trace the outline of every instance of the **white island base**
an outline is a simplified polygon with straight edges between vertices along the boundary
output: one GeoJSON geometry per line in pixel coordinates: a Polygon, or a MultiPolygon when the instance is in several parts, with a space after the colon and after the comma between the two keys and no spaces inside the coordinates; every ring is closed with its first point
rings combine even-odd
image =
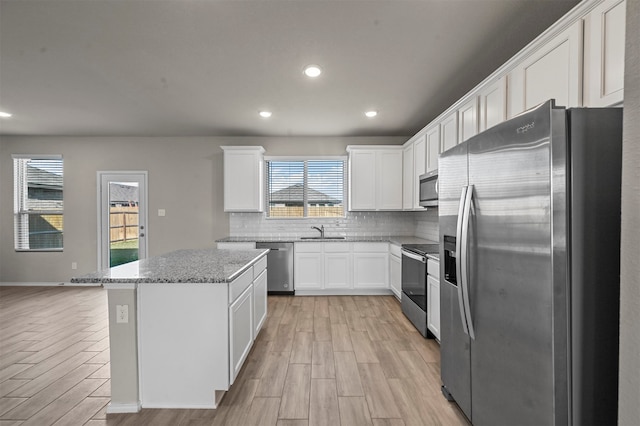
{"type": "Polygon", "coordinates": [[[215,409],[236,378],[266,318],[267,308],[267,289],[266,250],[252,250],[253,259],[237,273],[232,273],[229,282],[151,282],[129,283],[105,282],[104,286],[108,291],[110,335],[112,398],[106,413],[134,413],[143,408],[192,409],[215,409]],[[127,305],[128,318],[123,317],[122,305],[127,305]]]}

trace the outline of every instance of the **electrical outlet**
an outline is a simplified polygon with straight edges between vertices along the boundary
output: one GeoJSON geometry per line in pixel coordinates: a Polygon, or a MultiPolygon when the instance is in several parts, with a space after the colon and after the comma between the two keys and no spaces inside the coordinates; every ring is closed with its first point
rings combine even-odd
{"type": "Polygon", "coordinates": [[[116,305],[116,323],[127,323],[129,322],[128,311],[128,305],[116,305]]]}
{"type": "Polygon", "coordinates": [[[71,269],[73,270],[77,270],[78,267],[77,262],[72,262],[71,265],[71,269]]]}

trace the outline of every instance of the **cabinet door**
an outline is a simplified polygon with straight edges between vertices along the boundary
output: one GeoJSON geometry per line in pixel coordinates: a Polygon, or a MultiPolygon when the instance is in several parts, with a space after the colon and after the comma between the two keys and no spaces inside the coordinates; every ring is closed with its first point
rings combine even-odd
{"type": "Polygon", "coordinates": [[[479,96],[480,110],[480,126],[479,130],[483,131],[494,126],[495,125],[505,121],[507,112],[506,95],[506,77],[504,76],[492,84],[487,86],[482,89],[479,96]]]}
{"type": "Polygon", "coordinates": [[[419,200],[419,176],[426,172],[426,136],[422,136],[413,142],[414,147],[413,151],[414,155],[414,163],[413,186],[413,209],[420,209],[419,200]]]}
{"type": "Polygon", "coordinates": [[[229,308],[229,333],[230,340],[229,344],[230,356],[230,384],[232,384],[237,376],[251,348],[253,341],[253,286],[250,286],[245,292],[232,303],[229,308]]]}
{"type": "Polygon", "coordinates": [[[427,314],[427,324],[428,328],[439,341],[440,339],[440,291],[439,280],[431,276],[427,276],[427,301],[428,305],[427,314]]]}
{"type": "Polygon", "coordinates": [[[390,254],[389,259],[389,267],[390,283],[390,287],[397,299],[400,300],[401,298],[401,258],[390,254]]]}
{"type": "Polygon", "coordinates": [[[261,274],[253,281],[253,293],[254,313],[253,318],[254,338],[257,336],[266,318],[267,312],[267,270],[263,270],[261,274]]]}
{"type": "Polygon", "coordinates": [[[478,106],[477,97],[473,97],[473,98],[461,106],[458,110],[458,125],[459,129],[458,134],[458,144],[465,141],[478,133],[478,106]]]}
{"type": "Polygon", "coordinates": [[[399,149],[382,149],[377,152],[377,162],[376,166],[377,174],[377,187],[376,208],[379,210],[402,210],[402,196],[403,174],[402,176],[403,160],[402,151],[399,149]]]}
{"type": "Polygon", "coordinates": [[[512,117],[552,98],[556,100],[556,106],[577,107],[582,106],[582,21],[580,20],[547,43],[517,66],[510,74],[508,91],[509,101],[509,117],[512,117]]]}
{"type": "Polygon", "coordinates": [[[350,259],[351,257],[349,253],[324,253],[324,270],[325,272],[324,289],[348,289],[352,287],[351,282],[351,264],[350,259]]]}
{"type": "Polygon", "coordinates": [[[315,290],[322,289],[323,278],[322,253],[295,253],[294,260],[294,274],[295,278],[294,283],[295,290],[315,290]]]}
{"type": "Polygon", "coordinates": [[[458,115],[457,111],[454,111],[448,115],[440,122],[441,134],[441,148],[440,153],[441,153],[455,146],[458,142],[458,115]]]}
{"type": "Polygon", "coordinates": [[[349,206],[349,210],[376,210],[376,152],[372,150],[355,150],[349,153],[349,163],[350,167],[349,174],[350,187],[349,196],[350,201],[349,206]]]}
{"type": "Polygon", "coordinates": [[[414,195],[414,157],[413,144],[409,144],[403,148],[403,192],[402,190],[403,195],[402,208],[405,210],[412,210],[414,203],[413,199],[414,195]]]}
{"type": "Polygon", "coordinates": [[[585,19],[585,57],[584,74],[585,78],[584,87],[584,106],[593,107],[605,107],[623,102],[626,8],[626,2],[622,0],[606,0],[590,12],[585,19]]]}
{"type": "Polygon", "coordinates": [[[388,253],[353,253],[354,270],[354,288],[359,289],[370,289],[389,288],[388,271],[388,253]]]}
{"type": "Polygon", "coordinates": [[[436,125],[430,129],[426,133],[426,139],[427,161],[426,172],[430,172],[438,169],[438,160],[440,152],[440,125],[436,125]]]}
{"type": "Polygon", "coordinates": [[[263,186],[263,155],[264,149],[261,147],[222,147],[224,151],[224,210],[228,212],[262,212],[264,209],[263,186]]]}

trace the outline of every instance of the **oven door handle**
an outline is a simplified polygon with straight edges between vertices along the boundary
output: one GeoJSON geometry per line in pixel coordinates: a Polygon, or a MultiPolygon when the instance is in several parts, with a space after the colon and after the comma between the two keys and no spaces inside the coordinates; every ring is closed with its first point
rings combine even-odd
{"type": "Polygon", "coordinates": [[[418,255],[408,251],[402,250],[401,249],[401,253],[404,257],[405,256],[414,260],[420,261],[422,263],[427,263],[427,261],[426,257],[418,255]]]}

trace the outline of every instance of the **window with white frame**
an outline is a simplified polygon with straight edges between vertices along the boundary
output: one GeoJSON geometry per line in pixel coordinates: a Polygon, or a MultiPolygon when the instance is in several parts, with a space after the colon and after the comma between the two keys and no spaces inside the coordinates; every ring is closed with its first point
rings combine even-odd
{"type": "Polygon", "coordinates": [[[302,218],[345,217],[345,168],[346,159],[342,157],[333,158],[283,159],[266,159],[266,181],[267,189],[266,194],[267,216],[271,218],[302,218]]]}
{"type": "Polygon", "coordinates": [[[16,251],[61,251],[63,246],[63,160],[61,155],[13,155],[14,177],[14,246],[16,251]]]}

